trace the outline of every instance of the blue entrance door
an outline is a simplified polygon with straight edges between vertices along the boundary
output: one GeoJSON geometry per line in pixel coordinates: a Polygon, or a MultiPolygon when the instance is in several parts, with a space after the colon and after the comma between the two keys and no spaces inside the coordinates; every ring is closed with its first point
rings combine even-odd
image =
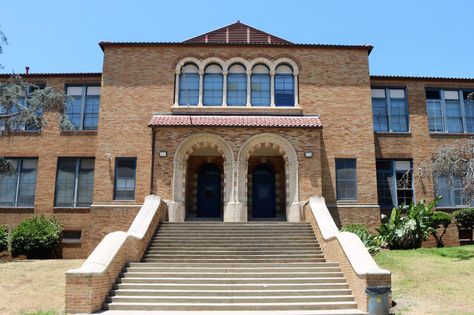
{"type": "Polygon", "coordinates": [[[197,191],[197,217],[204,218],[219,218],[221,215],[220,207],[221,201],[221,188],[220,169],[214,164],[210,163],[206,163],[198,170],[197,191]]]}
{"type": "Polygon", "coordinates": [[[256,166],[253,171],[252,182],[252,218],[276,218],[276,210],[275,177],[275,172],[272,166],[265,163],[263,163],[256,166]]]}

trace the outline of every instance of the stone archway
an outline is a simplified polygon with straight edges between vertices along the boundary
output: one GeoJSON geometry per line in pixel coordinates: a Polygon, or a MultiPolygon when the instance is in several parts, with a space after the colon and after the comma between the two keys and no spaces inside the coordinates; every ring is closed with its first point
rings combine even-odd
{"type": "Polygon", "coordinates": [[[226,210],[229,204],[233,199],[233,181],[233,174],[234,154],[229,144],[221,137],[215,134],[209,133],[198,133],[188,137],[182,141],[176,150],[173,162],[173,179],[172,200],[169,204],[169,222],[184,222],[186,215],[185,205],[186,175],[186,164],[189,157],[192,153],[203,148],[211,148],[217,150],[224,160],[223,170],[224,168],[224,183],[223,187],[224,207],[224,221],[226,216],[226,210]]]}
{"type": "Polygon", "coordinates": [[[299,197],[298,162],[297,154],[292,144],[286,139],[279,135],[268,133],[262,133],[254,136],[245,141],[240,149],[237,157],[236,168],[237,177],[235,183],[235,190],[236,202],[241,203],[241,211],[247,218],[247,207],[248,203],[247,196],[247,189],[248,185],[247,181],[248,163],[249,158],[256,149],[263,148],[267,148],[275,150],[282,156],[285,162],[286,194],[286,219],[290,222],[298,222],[302,220],[301,209],[299,197]]]}

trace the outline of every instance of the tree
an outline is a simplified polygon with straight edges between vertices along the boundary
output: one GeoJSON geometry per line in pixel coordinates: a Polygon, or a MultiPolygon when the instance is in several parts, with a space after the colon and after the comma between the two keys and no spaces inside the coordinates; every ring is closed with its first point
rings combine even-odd
{"type": "Polygon", "coordinates": [[[432,214],[431,219],[431,233],[434,238],[435,238],[436,244],[438,248],[443,247],[444,247],[444,242],[443,244],[442,238],[445,234],[448,227],[452,220],[450,214],[442,211],[437,211],[432,214]],[[441,233],[441,234],[438,235],[438,231],[439,227],[443,229],[441,233]]]}
{"type": "MultiPolygon", "coordinates": [[[[26,126],[39,129],[47,123],[42,114],[55,111],[58,115],[58,120],[63,130],[69,130],[74,129],[66,114],[67,108],[67,97],[64,92],[55,90],[51,87],[41,88],[25,81],[19,75],[14,75],[4,82],[0,82],[0,130],[1,136],[9,136],[21,126],[26,126]]],[[[0,155],[0,175],[8,175],[15,171],[11,163],[0,155]]]]}
{"type": "MultiPolygon", "coordinates": [[[[0,55],[3,51],[3,46],[8,44],[8,41],[6,36],[0,29],[0,55]]],[[[3,68],[0,62],[0,69],[2,69],[3,68]]]]}

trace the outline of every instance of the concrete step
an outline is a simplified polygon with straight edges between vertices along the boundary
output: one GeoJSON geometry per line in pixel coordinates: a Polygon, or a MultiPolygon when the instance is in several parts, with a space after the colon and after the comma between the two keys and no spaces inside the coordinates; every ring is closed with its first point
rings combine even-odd
{"type": "Polygon", "coordinates": [[[284,272],[265,272],[251,273],[215,272],[202,272],[198,274],[194,272],[142,272],[128,271],[120,276],[123,278],[152,278],[156,277],[163,278],[194,278],[198,275],[201,278],[208,278],[212,279],[217,278],[314,278],[323,277],[327,278],[338,277],[343,277],[342,272],[290,272],[292,273],[284,272]]]}
{"type": "Polygon", "coordinates": [[[356,308],[357,304],[353,301],[343,301],[341,302],[284,302],[280,303],[276,302],[268,303],[222,303],[218,304],[214,303],[145,303],[111,303],[106,305],[105,307],[110,310],[156,310],[165,311],[169,310],[180,311],[249,311],[272,310],[293,310],[297,311],[302,310],[320,310],[345,309],[356,308]]]}
{"type": "Polygon", "coordinates": [[[319,247],[319,244],[315,240],[303,241],[285,241],[275,240],[255,241],[237,242],[226,240],[195,241],[190,239],[186,240],[153,240],[150,244],[150,246],[184,246],[182,247],[191,246],[203,247],[216,246],[231,246],[266,247],[271,246],[275,247],[284,246],[312,246],[319,247]]]}
{"type": "Polygon", "coordinates": [[[244,235],[221,235],[217,234],[213,235],[202,235],[198,233],[189,235],[172,234],[166,235],[159,234],[153,238],[154,241],[167,240],[189,240],[189,237],[193,237],[192,241],[203,240],[212,240],[241,241],[258,241],[273,240],[286,242],[295,241],[315,241],[314,235],[301,235],[303,236],[295,235],[255,235],[255,236],[246,234],[244,235]]]}
{"type": "Polygon", "coordinates": [[[219,255],[252,255],[256,254],[267,255],[284,255],[299,254],[306,255],[308,254],[323,255],[323,252],[321,250],[311,249],[281,250],[273,249],[271,250],[263,249],[233,250],[225,249],[224,248],[219,250],[206,250],[192,249],[188,250],[170,249],[165,250],[151,249],[147,250],[147,255],[160,255],[158,254],[167,255],[203,255],[205,256],[210,255],[214,256],[219,255]]]}
{"type": "Polygon", "coordinates": [[[142,266],[128,267],[124,270],[127,272],[151,272],[160,273],[164,272],[195,273],[199,274],[204,273],[212,272],[231,273],[270,273],[274,272],[281,273],[306,272],[341,272],[340,267],[255,267],[243,267],[239,268],[235,267],[230,268],[222,267],[151,267],[146,264],[142,266]]]}
{"type": "MultiPolygon", "coordinates": [[[[266,311],[262,310],[256,311],[229,311],[225,312],[221,311],[204,311],[200,312],[188,311],[140,311],[140,315],[194,315],[198,314],[203,315],[268,315],[366,315],[368,314],[357,309],[339,309],[337,310],[300,310],[296,311],[294,310],[286,311],[278,310],[266,311]]],[[[136,312],[130,311],[110,310],[106,310],[99,313],[102,315],[127,315],[136,314],[136,312]]]]}
{"type": "Polygon", "coordinates": [[[159,252],[160,253],[147,253],[144,258],[153,258],[157,259],[161,258],[168,259],[166,258],[179,259],[239,259],[254,259],[258,258],[265,259],[278,259],[282,258],[286,259],[295,258],[295,259],[302,258],[324,258],[324,255],[321,253],[310,253],[306,254],[302,253],[288,253],[266,254],[261,254],[257,253],[253,254],[231,254],[233,253],[225,254],[198,253],[174,254],[175,253],[167,254],[163,253],[159,252]]]}
{"type": "Polygon", "coordinates": [[[176,283],[163,283],[159,284],[155,283],[130,283],[118,283],[114,285],[114,290],[120,290],[124,289],[133,290],[204,290],[225,291],[248,290],[313,290],[317,289],[321,290],[344,289],[349,289],[348,284],[346,283],[333,282],[319,283],[285,283],[281,284],[269,283],[252,283],[248,282],[243,284],[229,283],[224,284],[214,283],[200,284],[188,283],[184,284],[176,283]]]}
{"type": "Polygon", "coordinates": [[[151,243],[148,249],[180,249],[184,250],[189,249],[215,250],[224,249],[246,249],[250,250],[257,249],[255,250],[264,249],[317,249],[317,250],[321,249],[319,245],[311,244],[301,244],[297,243],[287,244],[227,244],[216,245],[218,244],[207,245],[197,244],[190,245],[182,244],[178,244],[163,243],[158,242],[154,243],[151,243]]]}
{"type": "Polygon", "coordinates": [[[354,301],[354,298],[350,295],[335,295],[313,296],[300,296],[296,295],[286,296],[229,296],[171,296],[112,296],[107,299],[109,303],[114,303],[118,302],[123,303],[191,303],[201,304],[214,303],[218,304],[225,303],[271,303],[276,302],[280,303],[305,302],[329,302],[354,301]]]}
{"type": "Polygon", "coordinates": [[[276,262],[253,264],[255,263],[247,263],[243,262],[233,263],[213,263],[212,265],[205,263],[196,263],[174,262],[176,263],[161,262],[132,262],[126,265],[129,267],[141,266],[156,267],[160,267],[169,268],[173,267],[177,268],[182,267],[193,267],[197,268],[201,267],[218,268],[250,268],[254,267],[263,268],[273,268],[278,267],[283,268],[287,267],[290,268],[313,267],[339,267],[339,264],[334,262],[286,262],[280,263],[276,262]]]}
{"type": "Polygon", "coordinates": [[[227,297],[238,296],[290,296],[294,295],[299,296],[314,296],[337,295],[351,295],[351,289],[312,289],[290,290],[292,289],[284,290],[267,290],[263,289],[253,290],[193,290],[168,290],[124,289],[118,290],[111,290],[111,296],[191,296],[229,296],[227,297]]]}
{"type": "Polygon", "coordinates": [[[161,277],[144,277],[140,278],[134,277],[118,278],[116,283],[131,283],[164,284],[168,283],[183,284],[258,284],[292,284],[296,283],[305,284],[324,283],[328,282],[333,283],[344,283],[347,281],[342,277],[294,277],[288,278],[284,277],[280,278],[266,278],[262,277],[246,278],[240,278],[236,277],[232,278],[228,277],[222,278],[208,278],[196,276],[194,278],[178,277],[171,278],[161,277]]]}
{"type": "Polygon", "coordinates": [[[258,258],[250,259],[252,258],[244,259],[224,259],[220,258],[216,259],[197,259],[199,258],[191,259],[183,259],[161,258],[149,258],[145,257],[143,262],[151,262],[174,263],[182,263],[193,264],[197,266],[196,264],[202,263],[213,264],[221,264],[223,263],[228,264],[245,263],[249,264],[253,264],[278,263],[282,263],[305,262],[309,263],[312,262],[325,262],[324,258],[286,258],[281,258],[277,259],[273,258],[268,259],[266,258],[258,258]]]}

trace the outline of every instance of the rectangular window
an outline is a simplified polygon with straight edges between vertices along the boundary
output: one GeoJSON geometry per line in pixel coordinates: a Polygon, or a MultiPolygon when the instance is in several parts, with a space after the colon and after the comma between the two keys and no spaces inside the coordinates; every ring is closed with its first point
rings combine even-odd
{"type": "Polygon", "coordinates": [[[377,178],[378,201],[381,208],[386,208],[390,209],[393,207],[397,207],[403,204],[408,205],[413,200],[414,194],[413,187],[412,162],[408,160],[376,160],[377,178]]]}
{"type": "Polygon", "coordinates": [[[445,177],[440,177],[436,178],[436,196],[442,196],[443,198],[439,203],[439,207],[461,207],[474,206],[474,200],[470,202],[463,192],[463,182],[461,177],[454,175],[451,180],[451,182],[445,177]]]}
{"type": "Polygon", "coordinates": [[[80,244],[81,242],[81,230],[63,230],[62,233],[62,243],[65,244],[80,244]]]}
{"type": "Polygon", "coordinates": [[[75,130],[96,130],[98,125],[98,119],[100,100],[100,86],[84,85],[80,86],[67,86],[66,92],[69,97],[67,112],[67,115],[75,130]]]}
{"type": "Polygon", "coordinates": [[[218,106],[222,105],[223,99],[223,75],[215,73],[206,73],[204,76],[203,91],[204,89],[203,98],[203,106],[218,106]]]}
{"type": "Polygon", "coordinates": [[[95,160],[92,158],[59,158],[56,181],[55,207],[89,207],[92,203],[94,168],[95,160]]]}
{"type": "Polygon", "coordinates": [[[15,171],[12,175],[0,175],[0,206],[25,207],[33,207],[34,205],[37,168],[37,158],[22,158],[20,159],[7,159],[13,164],[15,171]]]}
{"type": "Polygon", "coordinates": [[[430,132],[461,133],[474,133],[474,105],[472,100],[468,97],[471,93],[460,90],[441,90],[426,90],[427,113],[429,122],[429,128],[430,132]]]}
{"type": "Polygon", "coordinates": [[[408,109],[405,90],[401,89],[377,88],[372,88],[372,102],[373,116],[374,130],[377,132],[409,132],[408,115],[408,109]]]}
{"type": "Polygon", "coordinates": [[[197,105],[199,100],[199,74],[195,73],[182,73],[179,77],[179,105],[197,105]]]}
{"type": "Polygon", "coordinates": [[[115,179],[114,200],[135,200],[135,187],[136,165],[136,158],[116,158],[115,175],[115,179]]]}
{"type": "Polygon", "coordinates": [[[336,159],[336,180],[337,200],[357,200],[357,187],[356,164],[356,159],[336,159]]]}
{"type": "MultiPolygon", "coordinates": [[[[29,88],[31,90],[25,91],[24,95],[17,100],[17,105],[11,104],[7,107],[0,104],[0,114],[6,114],[17,113],[19,110],[19,106],[27,107],[31,109],[31,105],[29,101],[30,94],[36,89],[43,89],[44,85],[36,85],[29,88]]],[[[37,131],[41,130],[41,127],[34,118],[30,121],[26,121],[19,115],[17,120],[15,116],[9,120],[10,124],[10,129],[14,131],[37,131]]],[[[5,127],[5,121],[0,121],[0,132],[4,131],[5,127]]],[[[43,112],[39,110],[35,112],[37,117],[41,117],[43,112]]]]}

